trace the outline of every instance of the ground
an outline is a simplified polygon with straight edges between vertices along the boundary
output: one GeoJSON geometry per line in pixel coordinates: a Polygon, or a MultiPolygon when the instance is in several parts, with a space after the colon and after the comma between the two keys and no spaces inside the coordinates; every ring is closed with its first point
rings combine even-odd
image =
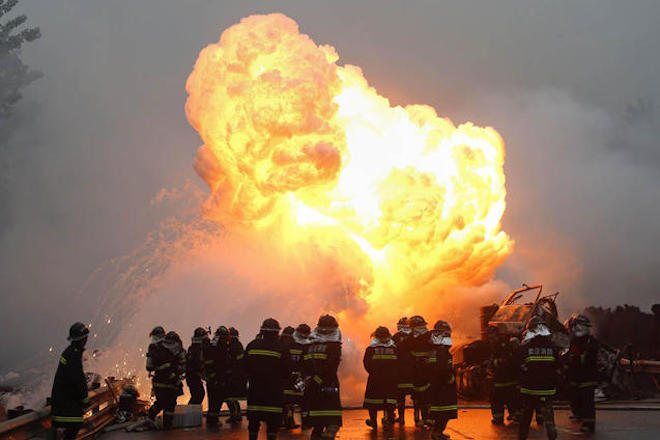
{"type": "MultiPolygon", "coordinates": [[[[559,433],[559,439],[571,439],[588,438],[596,440],[660,440],[660,410],[600,410],[597,414],[597,433],[588,437],[579,432],[578,425],[568,419],[568,412],[564,410],[556,410],[555,415],[559,433]]],[[[517,438],[516,426],[491,426],[489,409],[459,409],[459,419],[450,421],[446,432],[452,439],[463,440],[505,440],[517,438]]],[[[392,436],[384,437],[381,428],[375,433],[365,425],[366,410],[345,410],[344,415],[344,427],[339,431],[338,440],[383,440],[389,438],[400,440],[430,440],[430,432],[412,427],[412,412],[407,413],[407,425],[403,428],[396,428],[392,436]]],[[[164,432],[125,433],[120,431],[104,434],[101,440],[154,440],[158,439],[181,440],[186,439],[199,440],[207,438],[217,440],[243,440],[248,438],[247,425],[245,421],[241,427],[225,425],[217,432],[208,431],[204,428],[180,429],[164,432]]],[[[291,440],[309,438],[308,433],[303,434],[298,429],[290,432],[281,431],[278,440],[291,440]]],[[[528,439],[546,439],[545,433],[533,422],[528,439]]],[[[265,432],[261,432],[260,439],[265,439],[265,432]]]]}

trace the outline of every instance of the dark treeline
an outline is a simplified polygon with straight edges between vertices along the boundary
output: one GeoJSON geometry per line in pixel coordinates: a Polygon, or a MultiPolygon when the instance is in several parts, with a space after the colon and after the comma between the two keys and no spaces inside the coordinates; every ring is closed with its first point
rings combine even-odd
{"type": "Polygon", "coordinates": [[[584,310],[584,314],[590,318],[594,328],[595,335],[601,342],[623,351],[625,356],[631,356],[643,359],[660,359],[660,304],[652,305],[652,313],[645,313],[638,307],[625,304],[615,308],[589,307],[584,310]]]}

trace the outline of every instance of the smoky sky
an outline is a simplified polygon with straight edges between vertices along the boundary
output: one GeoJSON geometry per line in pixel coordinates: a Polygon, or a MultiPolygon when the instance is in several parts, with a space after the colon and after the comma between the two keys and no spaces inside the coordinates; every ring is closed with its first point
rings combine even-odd
{"type": "Polygon", "coordinates": [[[659,26],[660,4],[656,1],[583,0],[579,1],[510,0],[445,2],[325,1],[230,2],[206,0],[50,0],[22,0],[16,12],[27,14],[31,26],[40,26],[43,37],[25,46],[22,56],[27,64],[45,76],[27,89],[17,111],[14,134],[4,147],[3,183],[9,196],[2,209],[0,264],[2,370],[64,341],[69,323],[97,313],[97,298],[77,294],[90,273],[103,262],[133,250],[162,216],[150,203],[161,188],[181,187],[188,179],[203,186],[191,167],[200,139],[184,118],[185,82],[202,47],[217,40],[223,30],[251,13],[283,12],[293,18],[316,43],[335,46],[343,63],[359,65],[372,85],[395,105],[429,104],[458,123],[468,120],[497,128],[507,144],[506,170],[508,198],[503,227],[516,242],[515,251],[497,275],[512,286],[524,282],[544,282],[551,290],[562,290],[563,311],[588,304],[611,305],[630,302],[646,309],[659,300],[660,234],[660,119],[657,108],[660,98],[659,26]]]}

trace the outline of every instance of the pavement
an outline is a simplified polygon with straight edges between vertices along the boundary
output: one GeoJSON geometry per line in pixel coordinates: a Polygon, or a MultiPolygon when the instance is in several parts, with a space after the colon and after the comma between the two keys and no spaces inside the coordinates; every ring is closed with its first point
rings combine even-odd
{"type": "MultiPolygon", "coordinates": [[[[569,412],[561,409],[554,411],[560,439],[627,440],[660,440],[660,411],[642,407],[638,407],[633,410],[606,409],[597,411],[597,432],[591,435],[582,434],[579,430],[579,426],[568,418],[569,412]]],[[[500,440],[517,439],[517,425],[495,426],[490,423],[490,413],[489,409],[465,408],[459,410],[459,418],[449,422],[446,432],[452,439],[463,440],[500,440]]],[[[203,427],[162,431],[150,431],[135,433],[128,433],[121,431],[110,432],[102,435],[102,440],[154,440],[158,439],[175,440],[244,440],[248,438],[247,424],[245,420],[242,425],[225,425],[218,430],[212,431],[203,427]]],[[[395,427],[393,434],[384,435],[381,427],[375,432],[364,424],[367,412],[361,409],[344,411],[344,424],[337,437],[341,440],[430,440],[430,432],[415,428],[412,419],[412,410],[407,411],[405,427],[395,427]]],[[[302,433],[300,429],[290,431],[281,431],[278,440],[301,440],[309,437],[309,432],[302,433]]],[[[546,439],[545,432],[533,420],[528,439],[546,439]]],[[[263,428],[259,440],[267,438],[263,428]]]]}

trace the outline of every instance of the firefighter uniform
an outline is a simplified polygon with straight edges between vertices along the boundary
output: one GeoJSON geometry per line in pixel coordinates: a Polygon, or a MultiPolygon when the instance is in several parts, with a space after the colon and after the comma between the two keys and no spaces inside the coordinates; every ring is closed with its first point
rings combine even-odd
{"type": "Polygon", "coordinates": [[[434,326],[429,339],[429,356],[427,360],[426,371],[430,382],[429,399],[429,416],[433,421],[432,439],[437,440],[450,438],[443,432],[449,420],[456,419],[458,415],[456,382],[453,367],[453,358],[449,351],[451,344],[451,330],[447,322],[439,320],[434,326]]]}
{"type": "Polygon", "coordinates": [[[518,383],[518,369],[515,361],[516,355],[512,346],[509,342],[498,338],[494,345],[490,365],[492,377],[492,382],[490,400],[493,423],[498,424],[503,424],[505,407],[507,407],[510,419],[517,419],[519,415],[517,405],[518,383]]]}
{"type": "Polygon", "coordinates": [[[246,400],[247,390],[246,384],[247,380],[244,367],[244,348],[237,335],[232,335],[229,346],[230,368],[227,395],[225,399],[229,408],[230,414],[229,421],[235,423],[242,421],[239,402],[241,400],[246,400]]]}
{"type": "Polygon", "coordinates": [[[595,431],[595,409],[594,394],[597,383],[597,367],[598,343],[595,338],[590,335],[585,335],[580,337],[572,337],[571,344],[567,355],[568,367],[568,374],[569,385],[572,389],[572,406],[575,410],[575,414],[580,420],[584,431],[595,431]]]}
{"type": "Polygon", "coordinates": [[[261,422],[265,422],[267,426],[267,434],[269,439],[274,439],[281,423],[283,407],[283,392],[285,380],[288,375],[288,359],[286,351],[277,338],[280,327],[276,320],[270,318],[264,321],[261,330],[262,337],[254,340],[246,346],[244,361],[249,384],[247,399],[247,411],[249,436],[251,440],[256,440],[261,422]]]}
{"type": "Polygon", "coordinates": [[[399,373],[397,383],[398,394],[397,399],[398,417],[396,421],[401,424],[405,424],[405,401],[407,395],[412,395],[413,391],[413,374],[414,370],[412,357],[410,353],[410,345],[408,342],[411,338],[411,331],[407,323],[407,318],[402,318],[398,325],[399,331],[392,337],[397,347],[398,362],[397,369],[399,373]]]}
{"type": "Polygon", "coordinates": [[[363,407],[369,410],[370,418],[366,423],[376,429],[377,410],[382,410],[384,414],[383,423],[386,427],[392,425],[394,421],[394,408],[397,402],[398,392],[397,388],[398,366],[398,357],[396,347],[386,328],[380,327],[375,331],[375,336],[365,351],[363,362],[364,368],[369,374],[365,392],[363,407]]]}
{"type": "Polygon", "coordinates": [[[222,404],[227,396],[229,374],[231,369],[231,360],[229,344],[230,335],[228,329],[221,325],[216,331],[211,343],[203,347],[202,356],[203,356],[205,376],[207,384],[208,398],[208,408],[206,420],[207,426],[213,428],[219,425],[219,415],[222,404]]]}
{"type": "Polygon", "coordinates": [[[312,439],[322,438],[332,440],[342,425],[342,412],[340,398],[339,382],[337,372],[341,359],[341,336],[336,319],[328,314],[320,318],[317,327],[311,335],[312,341],[304,355],[305,367],[310,380],[307,380],[306,397],[308,404],[308,424],[313,426],[312,439]]]}
{"type": "Polygon", "coordinates": [[[201,404],[205,396],[204,384],[202,379],[204,374],[203,367],[203,346],[210,343],[206,330],[202,328],[196,329],[190,346],[186,354],[186,382],[190,391],[190,398],[188,404],[201,404]]]}
{"type": "Polygon", "coordinates": [[[76,323],[71,327],[69,339],[73,342],[64,350],[60,357],[52,388],[51,399],[53,428],[64,428],[64,439],[74,439],[83,423],[84,410],[88,403],[87,379],[83,371],[82,358],[86,338],[89,331],[83,323],[76,323]]]}
{"type": "Polygon", "coordinates": [[[413,371],[413,392],[414,414],[415,424],[419,427],[432,422],[428,418],[428,406],[430,382],[426,367],[430,352],[430,347],[429,340],[430,334],[426,328],[426,322],[420,317],[412,317],[410,326],[413,328],[413,336],[407,341],[408,349],[412,359],[413,371]],[[417,323],[418,319],[422,321],[417,323]]]}
{"type": "Polygon", "coordinates": [[[542,416],[546,428],[548,439],[554,440],[557,436],[552,405],[552,400],[556,392],[558,361],[558,350],[552,343],[549,332],[540,319],[533,317],[528,326],[527,334],[524,338],[519,353],[521,361],[521,377],[520,375],[522,406],[521,417],[518,436],[519,440],[527,439],[533,411],[536,410],[538,415],[542,416]]]}
{"type": "Polygon", "coordinates": [[[302,407],[303,402],[304,392],[299,385],[303,375],[303,367],[304,357],[305,341],[299,338],[295,338],[292,334],[291,338],[282,339],[284,347],[289,359],[289,375],[286,381],[283,393],[284,397],[284,415],[283,424],[288,429],[292,429],[296,427],[294,416],[294,411],[296,406],[302,407]]]}
{"type": "Polygon", "coordinates": [[[154,420],[160,411],[163,410],[163,427],[167,429],[171,428],[178,395],[183,394],[181,376],[185,370],[185,353],[177,340],[178,338],[174,332],[170,332],[160,341],[150,344],[147,356],[147,370],[153,373],[152,386],[156,400],[149,409],[148,414],[149,418],[154,420]]]}

